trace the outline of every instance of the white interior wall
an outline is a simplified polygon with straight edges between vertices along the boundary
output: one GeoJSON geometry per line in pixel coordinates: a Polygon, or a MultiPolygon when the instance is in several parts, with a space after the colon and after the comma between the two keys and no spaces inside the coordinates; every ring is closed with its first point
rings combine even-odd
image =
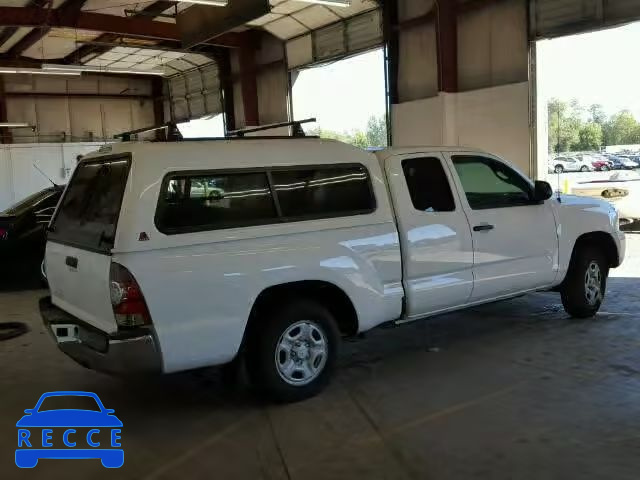
{"type": "MultiPolygon", "coordinates": [[[[261,38],[259,48],[255,51],[256,77],[258,96],[258,105],[259,121],[261,125],[288,121],[288,75],[285,57],[285,43],[273,36],[265,34],[261,38]]],[[[231,51],[231,72],[234,79],[233,83],[235,120],[237,129],[245,128],[246,124],[241,84],[241,72],[239,62],[239,56],[237,51],[231,51]]],[[[271,131],[264,134],[272,134],[271,131]]]]}
{"type": "Polygon", "coordinates": [[[153,99],[149,98],[126,98],[102,97],[98,95],[132,95],[151,96],[151,81],[147,79],[109,76],[85,75],[78,77],[60,77],[40,75],[4,75],[8,120],[14,122],[26,122],[36,127],[35,135],[30,128],[11,129],[14,143],[77,141],[89,141],[94,139],[111,138],[116,134],[135,129],[154,125],[153,99]],[[59,95],[76,94],[92,95],[88,97],[66,97],[59,95]],[[42,94],[51,94],[50,98],[42,94]],[[25,95],[10,95],[20,93],[25,95]]]}
{"type": "MultiPolygon", "coordinates": [[[[485,150],[505,158],[532,175],[537,173],[536,161],[533,168],[530,159],[531,141],[530,110],[527,0],[504,0],[499,2],[491,2],[473,11],[462,13],[458,18],[458,85],[460,93],[438,93],[437,77],[438,73],[435,28],[434,22],[415,22],[405,30],[400,30],[400,50],[398,88],[399,104],[393,105],[391,114],[394,146],[441,145],[466,146],[485,150]]],[[[430,0],[398,0],[398,10],[400,22],[419,18],[429,12],[435,3],[430,0]]]]}
{"type": "Polygon", "coordinates": [[[0,211],[31,194],[52,185],[43,175],[34,168],[34,163],[52,180],[59,185],[67,182],[77,162],[78,155],[83,155],[96,150],[105,143],[90,142],[86,143],[63,143],[12,144],[0,145],[0,211]]]}
{"type": "Polygon", "coordinates": [[[529,113],[529,82],[520,83],[454,94],[441,94],[437,97],[408,102],[395,106],[392,114],[394,141],[395,146],[436,145],[465,146],[476,149],[481,149],[497,155],[515,164],[525,172],[530,172],[529,113]]]}
{"type": "MultiPolygon", "coordinates": [[[[398,86],[398,94],[400,102],[405,102],[437,96],[438,92],[438,72],[435,21],[420,24],[402,27],[399,31],[398,86]]],[[[398,0],[398,21],[402,24],[424,16],[430,12],[435,6],[434,0],[398,0]]]]}
{"type": "Polygon", "coordinates": [[[498,2],[460,16],[458,22],[458,82],[460,91],[464,91],[526,81],[528,77],[529,64],[527,30],[527,6],[525,0],[512,0],[498,2]]]}

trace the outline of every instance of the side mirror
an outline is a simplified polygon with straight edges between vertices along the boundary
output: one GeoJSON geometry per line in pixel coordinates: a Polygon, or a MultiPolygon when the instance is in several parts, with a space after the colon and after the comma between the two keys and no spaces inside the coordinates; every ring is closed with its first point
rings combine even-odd
{"type": "Polygon", "coordinates": [[[28,414],[32,414],[33,413],[33,409],[26,409],[25,408],[24,413],[28,414]]]}
{"type": "Polygon", "coordinates": [[[537,202],[543,202],[549,199],[553,196],[553,190],[551,186],[548,182],[542,181],[535,181],[534,200],[537,202]]]}
{"type": "Polygon", "coordinates": [[[105,408],[104,413],[109,414],[111,414],[115,412],[115,410],[113,409],[106,409],[105,408]]]}

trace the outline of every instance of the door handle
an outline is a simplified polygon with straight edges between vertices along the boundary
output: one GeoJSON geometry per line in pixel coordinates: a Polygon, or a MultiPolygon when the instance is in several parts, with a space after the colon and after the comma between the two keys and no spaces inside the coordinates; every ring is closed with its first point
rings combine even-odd
{"type": "Polygon", "coordinates": [[[494,229],[495,228],[494,225],[486,224],[481,224],[483,225],[479,225],[472,228],[476,232],[490,231],[494,229]]]}
{"type": "Polygon", "coordinates": [[[75,257],[67,256],[65,261],[66,265],[72,268],[77,269],[78,263],[78,259],[75,257]]]}

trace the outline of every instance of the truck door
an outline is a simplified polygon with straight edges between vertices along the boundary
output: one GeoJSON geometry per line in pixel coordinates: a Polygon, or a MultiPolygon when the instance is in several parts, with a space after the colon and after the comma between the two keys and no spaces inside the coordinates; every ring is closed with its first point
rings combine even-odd
{"type": "Polygon", "coordinates": [[[391,157],[386,162],[386,173],[389,181],[400,234],[403,262],[404,287],[407,293],[407,315],[410,320],[432,313],[463,305],[469,301],[473,285],[473,250],[469,224],[458,198],[453,192],[451,173],[444,163],[444,159],[440,153],[418,153],[391,157]]]}
{"type": "Polygon", "coordinates": [[[550,201],[541,203],[533,200],[533,183],[521,173],[497,158],[485,154],[465,153],[446,154],[457,176],[457,188],[471,225],[474,248],[474,286],[471,302],[483,301],[551,285],[555,280],[558,268],[558,243],[557,228],[550,201]]]}

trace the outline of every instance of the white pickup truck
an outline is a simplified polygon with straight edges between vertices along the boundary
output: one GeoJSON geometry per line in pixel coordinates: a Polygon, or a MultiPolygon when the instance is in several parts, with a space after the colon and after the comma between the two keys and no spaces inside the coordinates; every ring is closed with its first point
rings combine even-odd
{"type": "Polygon", "coordinates": [[[400,148],[371,153],[337,142],[317,139],[241,139],[237,140],[166,143],[120,143],[84,157],[76,169],[50,224],[45,263],[52,296],[41,300],[41,313],[61,349],[83,366],[112,373],[174,372],[228,363],[242,356],[256,385],[278,401],[295,401],[317,393],[327,382],[334,366],[340,338],[364,332],[385,323],[402,323],[538,290],[558,290],[568,313],[576,318],[594,316],[603,301],[609,269],[621,265],[626,247],[615,209],[604,200],[567,196],[555,197],[548,183],[532,181],[507,162],[484,152],[445,147],[400,148]]]}

